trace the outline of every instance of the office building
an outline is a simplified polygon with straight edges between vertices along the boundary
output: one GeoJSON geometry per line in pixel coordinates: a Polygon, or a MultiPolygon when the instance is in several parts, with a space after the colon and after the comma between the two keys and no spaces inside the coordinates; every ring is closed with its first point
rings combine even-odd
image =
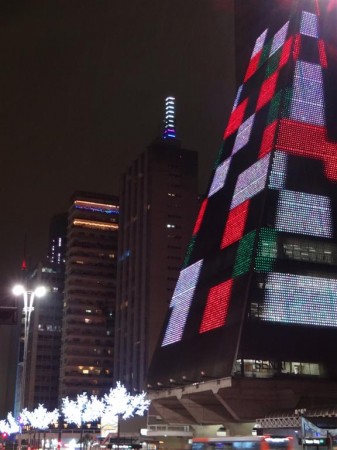
{"type": "Polygon", "coordinates": [[[158,394],[158,405],[171,420],[178,416],[212,423],[216,420],[244,421],[285,408],[324,406],[336,401],[337,365],[333,349],[337,343],[337,244],[336,223],[337,187],[336,156],[337,152],[336,125],[336,2],[294,1],[292,14],[275,33],[273,25],[258,37],[242,84],[239,88],[206,196],[199,211],[185,263],[173,295],[157,351],[152,361],[148,379],[153,389],[159,386],[183,386],[174,393],[158,394]]]}
{"type": "Polygon", "coordinates": [[[112,385],[114,334],[114,321],[116,286],[117,246],[119,211],[118,198],[114,196],[85,192],[74,192],[68,216],[65,286],[63,315],[59,398],[67,396],[73,398],[84,392],[101,396],[108,391],[112,385]]]}
{"type": "Polygon", "coordinates": [[[39,264],[27,280],[28,286],[35,287],[41,284],[47,288],[47,294],[40,298],[35,298],[34,305],[34,310],[31,315],[30,328],[29,326],[26,375],[24,404],[28,409],[32,410],[42,404],[48,409],[52,410],[58,407],[59,374],[60,366],[61,331],[63,304],[65,260],[67,218],[67,214],[60,214],[53,217],[50,224],[48,250],[46,261],[39,264]]]}
{"type": "Polygon", "coordinates": [[[120,380],[132,392],[144,389],[148,365],[156,345],[169,300],[172,295],[190,236],[198,205],[197,153],[183,148],[176,137],[175,122],[175,101],[173,97],[167,97],[165,104],[165,117],[163,134],[144,150],[140,155],[129,167],[122,178],[120,198],[121,216],[119,240],[118,275],[118,288],[116,318],[116,338],[114,376],[116,381],[120,380]]]}

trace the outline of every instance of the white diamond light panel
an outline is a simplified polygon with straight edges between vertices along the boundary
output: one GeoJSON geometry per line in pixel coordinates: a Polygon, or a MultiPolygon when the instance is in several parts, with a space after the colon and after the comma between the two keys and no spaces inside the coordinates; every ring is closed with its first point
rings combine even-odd
{"type": "Polygon", "coordinates": [[[210,197],[221,189],[223,188],[228,172],[231,160],[231,158],[229,158],[226,160],[218,166],[215,172],[209,192],[208,197],[210,197]]]}
{"type": "Polygon", "coordinates": [[[272,56],[276,51],[282,47],[285,42],[287,34],[289,23],[288,21],[274,36],[269,56],[272,56]]]}
{"type": "Polygon", "coordinates": [[[180,341],[182,337],[195,288],[198,280],[203,260],[200,260],[180,272],[176,287],[173,296],[171,300],[170,307],[172,310],[163,341],[161,346],[165,346],[180,341]]]}
{"type": "Polygon", "coordinates": [[[267,34],[267,30],[268,32],[267,28],[258,38],[256,41],[253,51],[252,55],[251,59],[252,58],[263,48],[267,34]]]}
{"type": "Polygon", "coordinates": [[[314,14],[310,13],[306,11],[303,11],[302,13],[300,29],[300,33],[304,35],[310,36],[316,38],[318,38],[318,23],[317,16],[314,14]]]}
{"type": "Polygon", "coordinates": [[[269,163],[270,154],[267,154],[265,157],[259,160],[239,175],[236,185],[231,205],[231,210],[237,206],[242,203],[246,200],[251,198],[265,188],[267,175],[269,163]]]}
{"type": "Polygon", "coordinates": [[[253,115],[248,118],[239,128],[238,131],[234,145],[232,152],[233,155],[237,152],[249,142],[250,137],[254,121],[255,115],[254,113],[253,115]]]}

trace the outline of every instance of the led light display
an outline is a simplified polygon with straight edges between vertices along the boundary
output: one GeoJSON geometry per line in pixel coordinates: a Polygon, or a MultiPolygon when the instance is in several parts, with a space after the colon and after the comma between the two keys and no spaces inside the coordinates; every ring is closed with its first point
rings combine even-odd
{"type": "Polygon", "coordinates": [[[162,349],[164,357],[156,366],[164,381],[178,357],[180,366],[172,376],[175,380],[183,374],[194,380],[202,370],[215,377],[222,376],[231,376],[236,357],[254,360],[263,354],[272,361],[288,361],[287,357],[308,362],[308,352],[313,352],[312,361],[320,361],[324,341],[319,339],[337,325],[337,278],[332,270],[337,261],[334,250],[336,235],[335,213],[337,190],[337,142],[333,140],[332,118],[337,116],[337,108],[329,101],[336,88],[330,84],[334,78],[331,69],[335,63],[333,38],[325,40],[330,32],[326,24],[334,29],[335,23],[326,18],[326,2],[313,1],[296,3],[296,14],[273,36],[265,31],[256,42],[243,84],[239,87],[220,151],[217,158],[207,198],[202,204],[183,265],[186,283],[180,277],[170,307],[162,347],[175,343],[174,348],[162,349]],[[308,336],[308,342],[314,334],[318,336],[317,346],[304,346],[297,336],[308,336]],[[321,335],[318,326],[331,328],[321,335]],[[200,348],[200,356],[192,355],[195,348],[200,348]],[[198,260],[197,267],[187,265],[198,260]],[[303,11],[310,2],[310,11],[303,11]]]}
{"type": "Polygon", "coordinates": [[[320,65],[305,62],[300,60],[296,62],[293,93],[291,105],[290,118],[304,122],[314,124],[321,125],[325,124],[324,102],[323,83],[322,70],[320,65]]]}
{"type": "Polygon", "coordinates": [[[292,55],[293,55],[293,59],[296,60],[299,58],[300,53],[302,44],[301,35],[299,34],[297,34],[294,39],[294,43],[292,55]]]}
{"type": "Polygon", "coordinates": [[[300,27],[300,32],[301,34],[313,37],[318,38],[318,24],[317,15],[303,10],[302,15],[300,27]]]}
{"type": "Polygon", "coordinates": [[[275,121],[266,127],[263,133],[259,155],[259,159],[264,157],[272,150],[274,143],[275,135],[278,123],[278,121],[275,121]]]}
{"type": "Polygon", "coordinates": [[[252,262],[252,257],[253,251],[256,232],[254,231],[243,237],[240,241],[236,256],[236,258],[233,270],[233,278],[237,277],[246,273],[250,270],[252,262]]]}
{"type": "Polygon", "coordinates": [[[292,154],[316,159],[320,159],[324,161],[324,167],[327,178],[337,182],[337,143],[328,141],[325,127],[307,124],[287,119],[281,119],[276,142],[277,148],[284,150],[292,154]]]}
{"type": "Polygon", "coordinates": [[[252,58],[262,50],[264,46],[268,30],[266,29],[257,39],[255,43],[251,58],[252,58]]]}
{"type": "Polygon", "coordinates": [[[288,21],[275,35],[273,39],[269,56],[272,56],[276,51],[282,47],[285,42],[285,41],[287,34],[289,23],[288,21]]]}
{"type": "Polygon", "coordinates": [[[200,260],[180,272],[176,287],[170,303],[170,309],[171,313],[169,321],[162,344],[162,346],[165,346],[181,340],[194,292],[199,276],[203,261],[200,260]]]}
{"type": "Polygon", "coordinates": [[[327,59],[325,47],[324,41],[320,40],[318,40],[318,45],[319,53],[320,63],[323,68],[327,68],[327,59]]]}
{"type": "Polygon", "coordinates": [[[229,306],[233,281],[234,280],[230,279],[218,285],[211,288],[207,298],[206,306],[202,320],[199,332],[202,333],[207,332],[225,325],[226,321],[227,314],[229,306]]]}
{"type": "Polygon", "coordinates": [[[256,41],[251,58],[250,62],[248,66],[244,80],[246,82],[256,71],[258,69],[260,60],[262,53],[263,48],[267,34],[268,29],[267,31],[266,29],[259,37],[256,41]]]}
{"type": "Polygon", "coordinates": [[[197,236],[195,235],[193,235],[187,247],[186,255],[185,256],[182,267],[185,268],[188,266],[191,255],[194,248],[197,236]]]}
{"type": "Polygon", "coordinates": [[[119,226],[115,223],[108,223],[96,221],[78,219],[74,219],[73,221],[73,225],[76,226],[86,228],[105,230],[118,230],[119,226]]]}
{"type": "Polygon", "coordinates": [[[273,269],[273,265],[277,257],[277,234],[276,230],[269,228],[261,228],[259,235],[258,245],[257,252],[255,260],[255,270],[258,272],[269,272],[273,269]]]}
{"type": "Polygon", "coordinates": [[[196,222],[194,227],[193,234],[194,235],[196,235],[198,232],[200,228],[207,206],[208,200],[206,199],[204,199],[200,208],[196,222]]]}
{"type": "Polygon", "coordinates": [[[81,209],[96,212],[102,212],[108,214],[119,214],[119,207],[116,205],[99,203],[95,202],[85,201],[79,200],[75,200],[74,203],[76,209],[81,209]]]}
{"type": "Polygon", "coordinates": [[[226,180],[227,174],[230,166],[231,158],[229,158],[226,160],[218,166],[215,172],[211,186],[209,192],[208,197],[210,197],[221,189],[222,189],[226,180]]]}
{"type": "Polygon", "coordinates": [[[260,319],[264,321],[282,322],[287,323],[318,326],[333,327],[337,327],[337,280],[326,278],[280,273],[268,273],[265,290],[266,294],[260,319]]]}
{"type": "Polygon", "coordinates": [[[258,111],[269,102],[270,102],[273,97],[275,93],[276,86],[278,79],[279,71],[275,71],[270,77],[265,80],[260,91],[259,97],[257,103],[256,110],[258,111]]]}
{"type": "Polygon", "coordinates": [[[230,117],[228,125],[226,129],[224,137],[226,138],[237,130],[240,126],[243,120],[244,115],[247,107],[248,101],[248,99],[246,99],[242,101],[232,113],[230,117]]]}
{"type": "Polygon", "coordinates": [[[255,115],[251,115],[239,128],[238,131],[234,145],[232,152],[232,155],[236,153],[243,147],[247,144],[250,138],[251,133],[254,121],[255,115]]]}
{"type": "Polygon", "coordinates": [[[287,171],[288,157],[286,153],[275,150],[273,157],[272,166],[270,174],[268,186],[273,189],[277,189],[280,190],[285,188],[286,177],[287,171]]]}
{"type": "Polygon", "coordinates": [[[225,228],[221,244],[222,249],[241,239],[243,235],[249,208],[249,199],[230,211],[225,228]]]}
{"type": "Polygon", "coordinates": [[[241,95],[243,89],[243,85],[241,85],[238,89],[236,95],[236,96],[232,110],[233,111],[235,110],[239,103],[241,95]]]}
{"type": "Polygon", "coordinates": [[[270,153],[265,156],[265,157],[259,160],[239,175],[236,185],[231,205],[231,210],[246,200],[251,198],[261,191],[265,187],[266,183],[266,179],[268,170],[270,153]]]}
{"type": "Polygon", "coordinates": [[[282,190],[279,194],[276,219],[276,227],[278,230],[300,234],[322,237],[333,237],[332,225],[331,208],[330,199],[324,196],[309,194],[301,192],[282,190]]]}

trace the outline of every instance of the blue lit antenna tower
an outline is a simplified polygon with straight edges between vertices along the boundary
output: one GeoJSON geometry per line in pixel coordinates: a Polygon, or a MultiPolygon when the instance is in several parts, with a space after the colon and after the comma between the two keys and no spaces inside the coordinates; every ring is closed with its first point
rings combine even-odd
{"type": "Polygon", "coordinates": [[[163,139],[176,139],[175,113],[175,97],[170,96],[165,99],[165,115],[164,124],[163,139]]]}

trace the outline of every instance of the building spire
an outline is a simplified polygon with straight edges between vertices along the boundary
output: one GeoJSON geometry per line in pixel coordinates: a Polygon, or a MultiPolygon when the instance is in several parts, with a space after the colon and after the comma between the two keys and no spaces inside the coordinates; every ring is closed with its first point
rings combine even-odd
{"type": "Polygon", "coordinates": [[[165,115],[164,124],[163,139],[176,139],[175,118],[175,97],[170,96],[165,99],[165,115]]]}

